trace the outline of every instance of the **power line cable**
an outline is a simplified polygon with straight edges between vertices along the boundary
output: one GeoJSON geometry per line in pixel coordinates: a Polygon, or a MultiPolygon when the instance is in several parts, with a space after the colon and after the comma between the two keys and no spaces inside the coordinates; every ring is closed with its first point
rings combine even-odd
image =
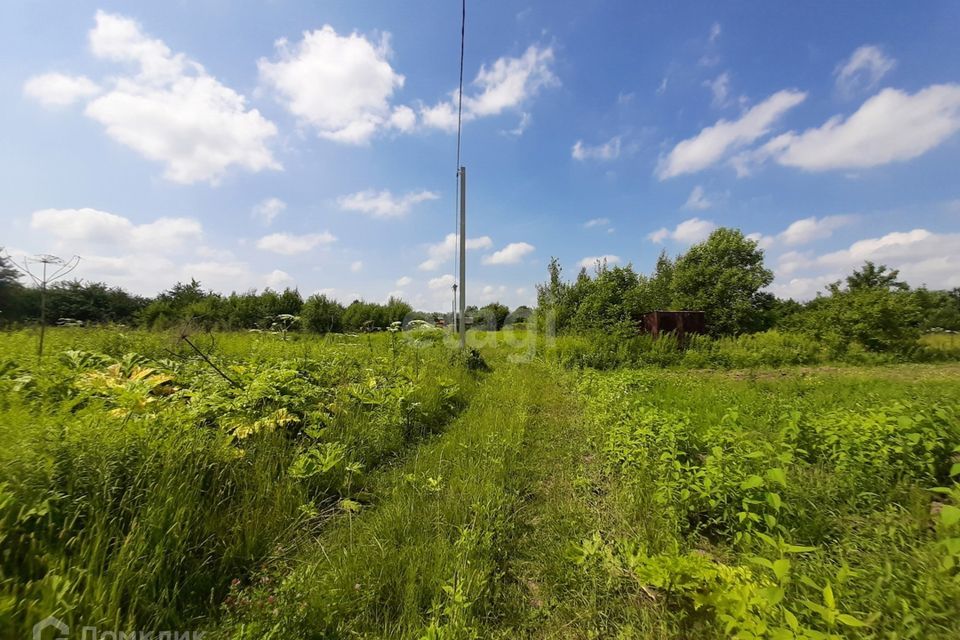
{"type": "Polygon", "coordinates": [[[458,107],[457,151],[457,171],[460,167],[461,147],[462,109],[462,99],[464,59],[465,28],[466,0],[462,0],[461,31],[460,63],[459,72],[458,107]]]}
{"type": "MultiPolygon", "coordinates": [[[[461,165],[462,133],[462,103],[465,33],[466,0],[462,0],[461,23],[461,39],[459,67],[458,106],[457,139],[455,190],[455,246],[459,246],[458,242],[462,231],[459,225],[459,176],[461,165]]],[[[457,251],[454,250],[454,292],[458,283],[457,276],[457,251]]]]}

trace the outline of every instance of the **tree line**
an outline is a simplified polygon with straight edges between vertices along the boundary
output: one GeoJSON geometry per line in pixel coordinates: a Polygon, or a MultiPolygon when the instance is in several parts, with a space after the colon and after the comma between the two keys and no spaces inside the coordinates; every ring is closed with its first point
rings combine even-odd
{"type": "MultiPolygon", "coordinates": [[[[583,267],[572,281],[565,280],[558,259],[550,260],[547,281],[537,286],[537,310],[521,307],[512,311],[501,303],[467,307],[467,315],[478,328],[497,329],[535,317],[539,328],[560,331],[634,334],[645,311],[690,309],[705,311],[709,332],[718,337],[777,329],[804,333],[839,344],[856,342],[873,351],[892,350],[915,341],[922,332],[938,329],[960,331],[960,287],[949,291],[910,287],[899,279],[899,272],[869,262],[842,281],[834,282],[808,303],[780,299],[765,289],[773,282],[773,272],[765,266],[763,249],[736,229],[722,228],[674,258],[662,252],[649,276],[635,271],[632,266],[613,266],[598,262],[592,272],[583,267]]],[[[226,295],[204,290],[199,282],[181,283],[152,298],[134,295],[118,287],[76,280],[56,283],[47,289],[47,316],[52,322],[117,323],[159,330],[187,323],[201,328],[231,330],[294,328],[321,333],[385,328],[394,322],[415,319],[452,321],[451,314],[416,312],[407,302],[393,297],[384,304],[356,300],[346,306],[320,293],[304,299],[296,289],[253,291],[226,295]]],[[[13,326],[35,322],[40,317],[40,291],[22,284],[18,271],[0,254],[0,325],[13,326]]]]}
{"type": "MultiPolygon", "coordinates": [[[[355,300],[347,306],[325,295],[317,294],[304,299],[296,289],[253,291],[226,295],[204,290],[200,282],[180,283],[152,298],[132,294],[119,287],[112,287],[103,283],[75,280],[53,283],[46,291],[47,316],[52,324],[121,324],[152,329],[164,329],[185,324],[204,329],[237,330],[285,328],[295,328],[320,333],[382,329],[395,322],[419,319],[431,322],[441,318],[449,325],[450,315],[417,312],[405,301],[392,297],[384,304],[355,300]]],[[[39,288],[24,286],[18,272],[0,252],[0,327],[35,323],[40,319],[41,293],[39,288]]],[[[501,329],[512,311],[498,302],[481,307],[471,306],[466,309],[476,326],[491,329],[501,329]]],[[[514,315],[524,318],[532,311],[522,307],[514,311],[514,315]]]]}
{"type": "Polygon", "coordinates": [[[599,262],[591,272],[583,267],[571,282],[564,279],[559,261],[553,258],[548,266],[548,280],[537,286],[538,321],[543,329],[566,331],[634,334],[643,313],[653,310],[704,310],[709,332],[715,336],[731,336],[774,329],[807,333],[825,341],[840,344],[855,342],[872,351],[894,350],[914,343],[922,332],[937,329],[960,331],[960,287],[949,291],[912,288],[898,279],[899,272],[868,262],[842,281],[830,284],[822,293],[806,303],[780,299],[764,289],[773,282],[773,273],[764,264],[764,251],[737,229],[718,228],[704,241],[673,258],[662,252],[651,275],[638,274],[631,266],[612,266],[599,262]]]}

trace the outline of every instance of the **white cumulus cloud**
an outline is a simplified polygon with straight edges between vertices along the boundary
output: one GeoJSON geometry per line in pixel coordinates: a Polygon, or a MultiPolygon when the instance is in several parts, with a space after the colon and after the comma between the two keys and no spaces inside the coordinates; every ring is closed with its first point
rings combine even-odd
{"type": "Polygon", "coordinates": [[[167,250],[184,248],[202,237],[202,226],[198,220],[187,218],[160,218],[148,223],[136,224],[127,218],[119,215],[90,208],[74,209],[45,209],[34,212],[31,217],[31,228],[45,233],[53,237],[64,247],[72,246],[78,251],[88,247],[109,247],[119,250],[167,250]]]}
{"type": "MultiPolygon", "coordinates": [[[[953,264],[960,264],[960,234],[938,234],[920,228],[905,232],[892,232],[878,238],[870,238],[855,242],[847,249],[826,254],[817,258],[816,262],[822,265],[851,268],[859,266],[866,260],[887,264],[893,268],[905,268],[907,272],[916,271],[916,265],[925,264],[943,257],[951,256],[953,264]]],[[[960,271],[955,271],[951,276],[950,282],[960,282],[960,271]]]]}
{"type": "Polygon", "coordinates": [[[455,282],[454,276],[446,273],[445,275],[433,278],[428,281],[428,287],[432,290],[437,290],[450,289],[455,282]]]}
{"type": "Polygon", "coordinates": [[[757,232],[745,234],[746,238],[757,243],[758,247],[765,250],[769,249],[775,245],[776,241],[776,237],[769,235],[767,235],[757,232]]]}
{"type": "Polygon", "coordinates": [[[30,228],[36,236],[35,242],[46,251],[52,250],[63,255],[78,254],[83,258],[75,273],[76,277],[122,287],[134,293],[152,295],[173,285],[196,277],[207,288],[221,291],[244,290],[261,283],[263,277],[253,273],[247,263],[239,260],[228,250],[202,244],[203,232],[201,223],[195,219],[178,217],[162,217],[139,223],[121,215],[90,208],[72,209],[45,209],[33,212],[30,219],[30,228]]]}
{"type": "Polygon", "coordinates": [[[802,301],[814,298],[818,292],[822,293],[829,284],[843,278],[842,274],[837,273],[807,277],[783,278],[777,277],[768,290],[780,298],[798,300],[802,301]]]}
{"type": "Polygon", "coordinates": [[[404,133],[408,133],[414,130],[416,126],[416,112],[410,107],[405,105],[401,105],[394,108],[388,121],[389,126],[404,133]]]}
{"type": "Polygon", "coordinates": [[[681,222],[672,230],[664,227],[647,235],[648,239],[655,243],[662,243],[668,239],[684,244],[693,244],[701,241],[707,238],[713,230],[717,228],[714,222],[695,217],[681,222]]]}
{"type": "Polygon", "coordinates": [[[812,297],[827,284],[846,276],[869,260],[900,271],[900,278],[913,286],[927,285],[932,288],[951,288],[960,286],[960,233],[934,233],[921,227],[908,231],[896,231],[877,237],[858,240],[845,249],[818,255],[812,252],[790,252],[781,256],[775,269],[776,279],[771,290],[779,295],[803,299],[812,297]]]}
{"type": "MultiPolygon", "coordinates": [[[[446,236],[441,242],[427,246],[427,252],[428,258],[419,265],[419,270],[430,271],[435,270],[445,263],[451,262],[458,249],[457,243],[458,239],[456,234],[452,233],[446,236]]],[[[492,246],[492,240],[488,235],[475,238],[466,238],[466,246],[467,250],[488,249],[492,246]]]]}
{"type": "Polygon", "coordinates": [[[276,290],[291,287],[294,283],[293,277],[288,273],[282,270],[276,269],[264,276],[264,282],[267,287],[276,290]]]}
{"type": "Polygon", "coordinates": [[[535,250],[534,246],[525,242],[518,242],[514,243],[510,243],[502,249],[483,257],[482,263],[488,265],[498,265],[517,264],[526,256],[535,250]]]}
{"type": "Polygon", "coordinates": [[[794,90],[783,90],[772,95],[762,102],[751,108],[735,121],[720,120],[715,124],[703,129],[698,135],[680,142],[658,163],[656,174],[662,180],[684,174],[697,172],[715,164],[725,158],[728,152],[750,144],[770,132],[774,124],[788,111],[802,102],[806,97],[806,93],[794,90]]]}
{"type": "MultiPolygon", "coordinates": [[[[466,122],[482,117],[499,115],[505,111],[518,108],[538,94],[541,89],[558,85],[559,81],[551,70],[554,54],[552,47],[543,48],[531,44],[520,57],[501,57],[490,66],[482,66],[472,84],[477,89],[471,94],[468,88],[464,93],[462,119],[466,122]]],[[[425,125],[449,132],[455,131],[457,126],[457,111],[456,92],[452,91],[448,99],[421,109],[421,119],[425,125]]]]}
{"type": "Polygon", "coordinates": [[[367,190],[339,197],[338,202],[341,209],[365,214],[378,218],[386,218],[401,217],[405,215],[418,203],[439,199],[440,195],[436,192],[424,190],[409,192],[401,196],[395,196],[388,190],[379,191],[367,190]]]}
{"type": "Polygon", "coordinates": [[[960,84],[942,84],[930,86],[911,95],[895,89],[886,89],[865,101],[859,109],[847,118],[835,116],[818,128],[809,129],[802,133],[789,132],[772,139],[759,150],[759,160],[771,156],[780,164],[810,171],[866,168],[915,158],[938,146],[960,129],[960,84]]]}
{"type": "Polygon", "coordinates": [[[248,109],[244,96],[224,85],[206,71],[203,66],[180,53],[173,53],[164,42],[146,35],[137,22],[123,16],[97,11],[95,27],[89,33],[90,47],[95,57],[133,66],[137,73],[113,77],[110,88],[87,104],[84,114],[103,125],[110,137],[147,158],[165,164],[165,178],[185,184],[200,182],[217,183],[229,167],[236,166],[255,172],[281,168],[266,144],[277,132],[276,126],[254,109],[248,109]]]}
{"type": "Polygon", "coordinates": [[[100,92],[100,88],[95,82],[84,76],[71,76],[60,73],[53,72],[31,77],[24,85],[24,94],[46,107],[62,107],[93,96],[100,92]]]}
{"type": "Polygon", "coordinates": [[[347,144],[365,144],[380,130],[391,126],[405,132],[415,125],[415,115],[409,107],[391,108],[392,95],[404,85],[405,77],[395,71],[389,61],[391,54],[389,34],[383,33],[376,41],[356,32],[340,36],[331,25],[324,25],[321,29],[304,32],[302,40],[292,45],[286,38],[276,41],[276,61],[260,58],[258,66],[262,82],[275,91],[280,102],[302,122],[312,126],[321,137],[347,144]]]}
{"type": "Polygon", "coordinates": [[[818,218],[814,216],[798,220],[790,224],[778,237],[787,245],[796,245],[805,244],[816,240],[830,237],[834,231],[853,222],[854,216],[838,215],[818,218]]]}
{"type": "Polygon", "coordinates": [[[318,246],[332,244],[337,238],[328,232],[299,235],[287,233],[275,233],[261,237],[257,242],[257,248],[263,250],[286,255],[292,255],[307,252],[318,246]]]}

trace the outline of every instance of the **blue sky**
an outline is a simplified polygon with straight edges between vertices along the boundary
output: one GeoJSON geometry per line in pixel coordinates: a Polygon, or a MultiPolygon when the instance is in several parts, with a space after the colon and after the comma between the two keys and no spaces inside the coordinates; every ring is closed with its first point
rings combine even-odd
{"type": "MultiPolygon", "coordinates": [[[[550,1],[468,3],[463,160],[468,169],[469,303],[530,304],[550,256],[558,256],[569,276],[601,256],[648,272],[661,249],[675,255],[717,226],[738,226],[765,247],[777,295],[808,298],[867,258],[890,264],[915,286],[960,287],[960,3],[826,2],[641,3],[550,1]]],[[[23,1],[7,3],[0,26],[0,137],[0,208],[6,228],[0,242],[12,254],[47,252],[84,257],[76,275],[151,294],[191,277],[218,291],[296,285],[305,296],[321,290],[346,302],[398,294],[425,310],[449,307],[455,206],[455,139],[451,98],[458,74],[459,8],[458,2],[323,2],[198,0],[166,3],[23,1]]]]}

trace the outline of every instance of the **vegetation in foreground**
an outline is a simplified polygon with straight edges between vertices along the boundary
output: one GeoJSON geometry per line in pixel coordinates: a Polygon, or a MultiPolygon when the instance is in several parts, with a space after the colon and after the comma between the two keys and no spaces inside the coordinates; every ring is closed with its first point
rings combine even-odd
{"type": "Polygon", "coordinates": [[[957,637],[960,589],[960,372],[955,365],[887,365],[870,367],[695,370],[569,368],[562,340],[551,346],[526,333],[473,335],[481,351],[466,359],[453,358],[440,333],[430,329],[356,337],[294,338],[268,334],[210,334],[189,337],[210,363],[189,345],[165,334],[63,328],[50,332],[50,354],[38,365],[28,333],[0,334],[0,438],[0,628],[4,637],[22,637],[41,618],[53,614],[73,624],[116,630],[201,629],[215,637],[625,637],[862,638],[957,637]]]}
{"type": "Polygon", "coordinates": [[[596,530],[571,547],[570,558],[581,571],[561,580],[561,592],[581,597],[588,605],[585,612],[561,605],[561,613],[586,633],[605,635],[771,638],[878,637],[956,637],[960,587],[957,564],[960,559],[960,488],[954,482],[960,474],[960,396],[956,378],[940,371],[922,380],[909,380],[915,369],[708,377],[632,371],[587,375],[580,383],[596,444],[596,472],[603,495],[596,530]]]}
{"type": "Polygon", "coordinates": [[[192,342],[208,354],[209,364],[186,344],[156,335],[127,336],[110,331],[88,332],[86,348],[63,349],[37,364],[21,334],[3,335],[4,353],[21,355],[0,363],[0,542],[0,627],[23,630],[51,613],[69,622],[109,628],[186,629],[210,620],[227,595],[233,578],[249,576],[257,566],[299,542],[339,511],[356,508],[365,500],[368,475],[400,457],[417,442],[439,432],[466,405],[475,383],[464,369],[448,366],[449,352],[429,342],[401,350],[381,341],[288,343],[273,336],[195,336],[192,342]]]}

